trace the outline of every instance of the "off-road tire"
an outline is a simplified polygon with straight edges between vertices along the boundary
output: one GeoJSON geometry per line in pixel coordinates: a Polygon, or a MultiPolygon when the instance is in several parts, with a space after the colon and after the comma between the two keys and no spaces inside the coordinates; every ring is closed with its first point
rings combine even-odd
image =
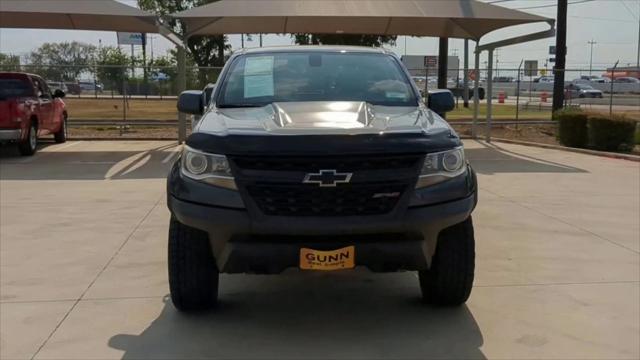
{"type": "Polygon", "coordinates": [[[471,216],[467,220],[443,230],[439,233],[437,248],[429,270],[419,272],[419,280],[424,302],[434,305],[447,306],[458,306],[462,304],[468,299],[473,285],[475,261],[475,242],[471,216]]]}
{"type": "Polygon", "coordinates": [[[210,247],[207,233],[184,225],[172,218],[170,222],[168,249],[168,270],[171,298],[175,307],[180,311],[188,312],[211,309],[217,302],[219,273],[210,247]]]}
{"type": "Polygon", "coordinates": [[[54,139],[56,143],[62,143],[66,142],[67,138],[67,116],[63,115],[61,126],[60,130],[58,132],[54,134],[54,139]]]}
{"type": "Polygon", "coordinates": [[[34,125],[30,125],[26,139],[18,143],[18,150],[22,156],[31,156],[35,154],[37,150],[37,130],[34,125]]]}

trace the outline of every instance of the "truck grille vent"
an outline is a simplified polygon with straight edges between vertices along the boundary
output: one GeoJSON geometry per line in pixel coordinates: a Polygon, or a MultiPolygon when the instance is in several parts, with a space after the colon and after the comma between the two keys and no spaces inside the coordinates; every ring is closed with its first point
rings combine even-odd
{"type": "Polygon", "coordinates": [[[234,157],[235,164],[241,169],[252,170],[277,171],[316,171],[320,169],[335,169],[339,171],[347,171],[352,172],[366,170],[389,170],[413,168],[422,158],[422,156],[383,156],[373,157],[369,156],[365,157],[354,156],[344,157],[308,157],[300,158],[292,157],[288,158],[234,157]]]}
{"type": "Polygon", "coordinates": [[[405,184],[346,184],[333,188],[302,184],[298,185],[288,184],[257,184],[247,186],[247,190],[260,209],[267,215],[280,216],[339,216],[372,215],[386,214],[393,210],[406,188],[405,184]]]}

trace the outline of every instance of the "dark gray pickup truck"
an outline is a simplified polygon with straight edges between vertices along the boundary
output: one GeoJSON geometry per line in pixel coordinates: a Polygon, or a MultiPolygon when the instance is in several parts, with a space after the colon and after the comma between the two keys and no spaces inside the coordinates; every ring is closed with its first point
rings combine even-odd
{"type": "Polygon", "coordinates": [[[171,218],[169,234],[169,277],[172,303],[181,311],[206,309],[216,304],[219,273],[244,273],[277,274],[290,267],[310,271],[348,270],[361,265],[375,272],[418,271],[424,302],[441,305],[460,305],[468,299],[474,278],[474,238],[471,214],[477,203],[477,185],[475,173],[465,158],[462,141],[440,115],[454,107],[450,91],[436,91],[424,102],[398,57],[385,50],[353,47],[284,47],[237,51],[228,61],[207,104],[201,91],[189,91],[181,94],[177,108],[184,113],[202,115],[168,177],[167,194],[171,218]]]}

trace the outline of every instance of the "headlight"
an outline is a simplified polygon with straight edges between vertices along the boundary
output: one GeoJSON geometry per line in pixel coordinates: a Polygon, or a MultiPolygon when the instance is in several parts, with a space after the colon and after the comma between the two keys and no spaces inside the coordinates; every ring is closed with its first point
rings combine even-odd
{"type": "Polygon", "coordinates": [[[426,155],[416,187],[417,189],[439,183],[462,174],[466,171],[465,164],[465,159],[463,147],[459,147],[452,150],[436,153],[431,153],[426,155]]]}
{"type": "Polygon", "coordinates": [[[184,176],[225,188],[236,190],[237,188],[226,156],[222,155],[206,153],[185,146],[182,156],[181,165],[181,171],[184,176]]]}

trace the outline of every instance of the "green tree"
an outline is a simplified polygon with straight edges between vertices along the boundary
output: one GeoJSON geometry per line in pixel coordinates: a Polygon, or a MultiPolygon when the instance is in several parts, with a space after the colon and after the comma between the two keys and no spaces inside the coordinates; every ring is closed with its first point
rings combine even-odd
{"type": "Polygon", "coordinates": [[[20,71],[20,57],[17,55],[8,54],[4,54],[0,53],[0,71],[20,71]]]}
{"type": "Polygon", "coordinates": [[[357,46],[380,47],[384,45],[394,46],[396,42],[397,36],[371,35],[349,34],[297,34],[293,35],[296,44],[303,45],[350,45],[357,46]]]}
{"type": "MultiPolygon", "coordinates": [[[[231,49],[226,35],[218,35],[216,36],[193,36],[188,39],[187,45],[190,55],[195,63],[199,67],[210,67],[214,66],[219,67],[223,66],[225,61],[225,52],[231,49]]],[[[150,11],[162,16],[182,11],[207,4],[218,0],[138,0],[139,7],[144,10],[150,11]]],[[[186,28],[185,23],[178,19],[172,18],[167,22],[173,31],[184,37],[186,28]]]]}
{"type": "Polygon", "coordinates": [[[118,47],[102,47],[99,51],[96,58],[96,68],[98,80],[112,89],[121,90],[128,76],[129,66],[131,62],[130,56],[128,55],[118,47]]]}
{"type": "Polygon", "coordinates": [[[75,81],[83,72],[90,71],[93,65],[96,52],[96,47],[89,44],[77,42],[64,42],[62,43],[46,43],[30,53],[27,58],[30,65],[29,71],[35,72],[48,79],[60,81],[75,81]]]}

